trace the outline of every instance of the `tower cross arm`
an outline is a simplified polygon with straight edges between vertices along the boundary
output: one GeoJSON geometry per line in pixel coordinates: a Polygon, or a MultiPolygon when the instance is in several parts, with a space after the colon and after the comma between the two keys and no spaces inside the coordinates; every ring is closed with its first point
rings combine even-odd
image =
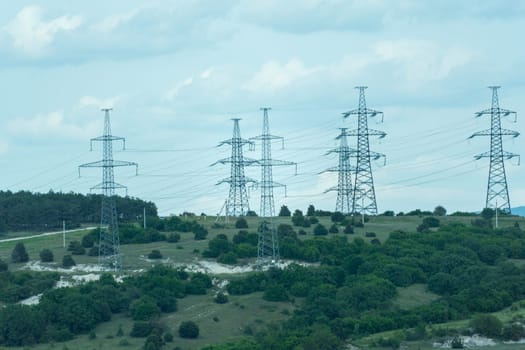
{"type": "Polygon", "coordinates": [[[342,113],[344,118],[348,118],[349,116],[360,115],[365,114],[370,117],[374,117],[380,115],[382,121],[384,116],[383,112],[368,108],[362,109],[356,109],[352,110],[342,113]]]}
{"type": "Polygon", "coordinates": [[[216,185],[219,185],[224,183],[228,183],[228,184],[241,182],[242,184],[251,183],[257,184],[259,182],[256,180],[248,177],[244,177],[244,180],[240,181],[237,179],[233,179],[230,177],[226,178],[225,178],[217,182],[216,185]]]}
{"type": "Polygon", "coordinates": [[[111,182],[113,183],[100,183],[90,188],[90,190],[111,189],[127,189],[127,187],[123,185],[119,184],[115,182],[111,182]]]}
{"type": "Polygon", "coordinates": [[[234,145],[232,144],[239,145],[244,145],[249,144],[247,145],[252,145],[255,143],[251,141],[246,139],[239,138],[237,139],[233,138],[231,139],[225,140],[221,142],[216,146],[219,147],[220,147],[226,144],[229,145],[234,145]]]}
{"type": "Polygon", "coordinates": [[[211,164],[210,166],[214,166],[218,164],[224,164],[233,163],[245,165],[252,165],[257,164],[257,165],[261,162],[259,161],[254,159],[243,157],[244,158],[240,161],[234,161],[230,156],[229,158],[225,158],[217,161],[211,164]]]}

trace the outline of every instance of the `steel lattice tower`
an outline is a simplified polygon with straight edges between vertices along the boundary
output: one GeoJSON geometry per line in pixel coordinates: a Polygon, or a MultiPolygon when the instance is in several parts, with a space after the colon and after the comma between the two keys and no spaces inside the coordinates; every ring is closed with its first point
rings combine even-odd
{"type": "Polygon", "coordinates": [[[371,160],[376,160],[386,155],[370,151],[369,146],[369,136],[376,136],[382,138],[386,136],[386,132],[370,129],[368,127],[368,118],[381,114],[381,122],[383,119],[383,112],[370,109],[366,107],[365,90],[367,86],[358,86],[359,92],[359,105],[357,109],[342,114],[344,118],[351,116],[357,116],[358,120],[358,128],[347,132],[347,136],[353,136],[357,137],[357,149],[355,155],[356,160],[355,177],[352,200],[352,213],[370,214],[377,215],[377,206],[371,164],[371,160]]]}
{"type": "Polygon", "coordinates": [[[490,151],[476,155],[474,159],[490,158],[489,174],[485,207],[490,208],[498,209],[506,213],[510,213],[510,202],[506,176],[505,171],[504,160],[520,156],[503,150],[503,136],[519,137],[519,132],[501,128],[501,117],[506,116],[513,115],[516,122],[517,113],[509,110],[503,109],[499,107],[498,92],[499,86],[489,86],[492,91],[492,101],[491,108],[476,113],[476,117],[480,117],[484,115],[490,115],[491,119],[491,128],[472,134],[469,138],[480,136],[490,136],[490,151]]]}
{"type": "Polygon", "coordinates": [[[261,167],[261,180],[260,185],[261,191],[260,214],[261,223],[260,221],[259,231],[257,264],[260,266],[269,263],[277,262],[280,259],[277,232],[273,219],[275,215],[273,187],[285,187],[285,185],[273,181],[273,177],[272,170],[273,166],[295,165],[297,163],[272,159],[271,154],[271,140],[282,140],[284,148],[284,138],[270,134],[268,112],[272,108],[260,108],[263,112],[263,126],[262,135],[250,138],[250,140],[262,141],[262,153],[261,160],[257,162],[261,167]]]}
{"type": "Polygon", "coordinates": [[[249,203],[246,185],[248,183],[256,183],[256,181],[245,176],[244,169],[244,165],[251,165],[258,162],[256,160],[245,158],[243,155],[243,145],[253,145],[254,142],[241,138],[239,124],[240,119],[237,118],[232,119],[234,123],[233,136],[231,139],[223,141],[218,145],[221,146],[227,144],[232,147],[231,157],[220,160],[211,165],[214,165],[218,163],[224,164],[231,163],[231,173],[230,177],[220,181],[216,184],[226,183],[230,183],[229,195],[226,201],[226,216],[244,216],[249,210],[249,203]]]}
{"type": "Polygon", "coordinates": [[[84,164],[79,166],[79,173],[81,168],[102,168],[102,182],[90,189],[102,190],[101,221],[99,239],[99,264],[103,266],[112,268],[116,271],[120,269],[122,265],[120,248],[117,213],[115,195],[115,190],[126,188],[125,186],[119,184],[114,181],[114,167],[135,166],[138,173],[138,167],[137,163],[117,160],[113,160],[113,141],[122,141],[123,145],[123,149],[125,149],[125,138],[111,135],[110,113],[111,109],[101,109],[104,113],[104,132],[102,136],[91,139],[90,143],[92,151],[93,141],[99,141],[103,143],[103,160],[84,164]]]}
{"type": "Polygon", "coordinates": [[[348,146],[347,137],[347,128],[341,128],[341,134],[335,139],[340,141],[340,147],[331,150],[326,154],[335,153],[339,153],[339,161],[338,166],[327,169],[328,172],[338,172],[338,184],[336,187],[332,187],[325,191],[325,193],[332,191],[337,191],[336,212],[340,212],[344,214],[348,214],[352,212],[353,206],[353,196],[351,176],[352,169],[350,165],[350,159],[352,155],[355,155],[355,151],[348,146]]]}

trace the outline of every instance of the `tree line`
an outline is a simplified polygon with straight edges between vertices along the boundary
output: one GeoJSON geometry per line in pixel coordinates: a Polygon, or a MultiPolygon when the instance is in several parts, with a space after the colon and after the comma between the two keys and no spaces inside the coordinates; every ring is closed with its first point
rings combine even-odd
{"type": "MultiPolygon", "coordinates": [[[[25,191],[14,192],[8,191],[0,191],[0,234],[9,231],[40,231],[61,228],[63,219],[69,228],[76,227],[83,223],[98,223],[100,219],[101,202],[102,196],[95,194],[64,193],[60,192],[36,193],[25,191]]],[[[116,196],[116,202],[119,220],[125,222],[136,221],[142,217],[145,207],[147,216],[157,217],[157,209],[154,203],[131,197],[122,197],[116,196]]]]}

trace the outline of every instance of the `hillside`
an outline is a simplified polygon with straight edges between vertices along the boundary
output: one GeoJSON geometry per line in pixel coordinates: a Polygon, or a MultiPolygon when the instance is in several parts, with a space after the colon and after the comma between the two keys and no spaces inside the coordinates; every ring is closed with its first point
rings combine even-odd
{"type": "MultiPolygon", "coordinates": [[[[10,306],[12,302],[43,291],[45,300],[64,298],[64,306],[75,298],[94,298],[111,285],[111,294],[99,300],[107,301],[110,312],[98,320],[97,311],[85,310],[84,315],[93,312],[94,320],[82,329],[72,328],[68,322],[85,322],[77,319],[48,319],[53,330],[68,329],[63,340],[59,334],[43,332],[41,336],[32,340],[20,334],[18,338],[25,339],[21,348],[36,341],[35,349],[49,349],[52,343],[65,341],[63,347],[78,349],[102,348],[107,349],[140,348],[149,342],[161,349],[200,349],[213,344],[231,342],[237,345],[215,345],[208,349],[291,349],[290,345],[314,349],[334,349],[349,341],[369,349],[372,345],[392,347],[399,343],[424,349],[439,333],[443,337],[468,326],[468,319],[480,312],[494,312],[504,320],[524,316],[520,301],[525,298],[523,267],[525,263],[525,234],[518,226],[525,227],[525,218],[502,217],[497,232],[490,229],[490,223],[475,217],[436,217],[439,227],[421,229],[425,216],[385,216],[369,217],[363,228],[344,222],[332,222],[331,217],[305,217],[302,226],[295,226],[291,217],[278,217],[282,258],[300,263],[272,272],[242,272],[254,262],[252,237],[256,233],[258,218],[246,217],[247,229],[236,228],[236,221],[215,223],[213,219],[200,217],[174,218],[151,222],[148,231],[135,226],[121,226],[125,274],[132,279],[117,283],[107,279],[57,294],[49,286],[57,277],[39,272],[28,274],[28,269],[47,269],[60,272],[62,283],[74,283],[80,279],[95,280],[101,276],[93,268],[98,258],[85,254],[73,255],[78,266],[69,270],[57,269],[64,255],[74,252],[62,247],[62,235],[44,236],[23,240],[31,263],[10,263],[11,253],[17,242],[0,242],[0,259],[8,263],[9,272],[0,289],[0,303],[10,306]],[[192,320],[200,329],[197,339],[182,339],[177,332],[181,322],[192,320]],[[131,335],[139,322],[151,323],[158,330],[145,337],[131,335]],[[56,263],[38,263],[40,250],[45,247],[52,251],[56,263]],[[137,306],[153,300],[151,316],[137,316],[137,306]],[[186,266],[187,273],[182,274],[176,270],[148,270],[153,265],[186,266]],[[331,230],[335,226],[339,233],[315,234],[318,223],[331,230]],[[214,299],[219,291],[228,295],[227,303],[218,303],[214,299]],[[151,260],[146,257],[153,250],[158,250],[164,259],[151,260]],[[176,312],[160,301],[175,297],[176,312]],[[233,265],[213,263],[226,257],[235,258],[233,265]],[[209,281],[197,272],[197,268],[208,269],[209,281]],[[507,308],[513,317],[504,317],[497,313],[507,308]],[[343,233],[348,224],[353,227],[353,233],[343,233]],[[279,332],[271,323],[280,321],[279,332]],[[171,334],[174,340],[166,342],[166,334],[171,334]],[[431,326],[445,322],[442,328],[431,326]],[[413,335],[411,329],[420,333],[413,335]]],[[[67,241],[84,242],[83,237],[92,235],[89,231],[68,233],[67,241]]],[[[0,313],[0,342],[6,345],[5,320],[6,311],[0,313]]],[[[30,315],[39,304],[23,311],[30,315]]]]}

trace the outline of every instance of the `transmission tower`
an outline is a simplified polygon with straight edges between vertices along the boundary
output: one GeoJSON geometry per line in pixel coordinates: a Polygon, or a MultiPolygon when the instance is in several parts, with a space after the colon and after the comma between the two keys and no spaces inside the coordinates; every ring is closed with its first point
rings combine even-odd
{"type": "Polygon", "coordinates": [[[243,157],[243,145],[253,145],[254,142],[241,138],[239,124],[239,118],[232,119],[234,123],[233,136],[231,139],[223,141],[218,145],[221,146],[227,144],[232,147],[231,157],[220,160],[211,165],[214,165],[218,163],[223,164],[231,163],[231,173],[230,177],[220,181],[216,184],[226,183],[230,183],[229,195],[225,205],[226,207],[226,217],[231,216],[235,217],[240,216],[244,216],[249,210],[249,203],[246,185],[248,183],[256,183],[256,181],[245,176],[244,169],[244,165],[251,165],[258,162],[255,160],[243,157]]]}
{"type": "Polygon", "coordinates": [[[277,233],[274,221],[275,212],[273,190],[274,187],[285,187],[285,185],[273,181],[273,177],[272,170],[273,166],[297,165],[293,162],[272,159],[271,154],[271,144],[272,140],[281,140],[284,149],[284,138],[270,134],[268,112],[271,108],[266,107],[261,109],[263,112],[263,129],[261,135],[249,139],[254,140],[261,141],[262,145],[262,153],[261,160],[257,162],[261,167],[261,179],[260,186],[261,190],[260,217],[257,264],[261,266],[268,263],[272,264],[279,260],[279,247],[277,233]]]}
{"type": "Polygon", "coordinates": [[[338,166],[327,169],[328,172],[338,172],[338,183],[336,187],[332,187],[325,191],[325,193],[332,191],[337,191],[336,212],[340,212],[344,214],[348,214],[352,212],[353,206],[353,195],[351,177],[352,169],[350,165],[350,159],[352,155],[355,155],[355,150],[350,148],[347,141],[347,128],[341,128],[341,134],[335,139],[340,141],[340,147],[331,150],[326,154],[339,153],[339,162],[338,166]]]}
{"type": "Polygon", "coordinates": [[[382,157],[385,158],[384,154],[370,151],[369,146],[369,136],[377,136],[382,139],[386,136],[385,132],[368,128],[368,118],[381,114],[381,123],[383,120],[383,112],[370,109],[366,107],[365,90],[367,86],[358,86],[359,94],[359,104],[358,108],[342,114],[344,118],[351,116],[357,116],[358,122],[358,128],[347,132],[346,136],[353,136],[357,137],[357,149],[354,156],[356,158],[355,181],[352,198],[352,213],[370,214],[374,215],[377,214],[377,206],[371,164],[371,160],[376,160],[382,157]]]}
{"type": "Polygon", "coordinates": [[[506,213],[510,213],[510,203],[504,161],[516,157],[520,156],[503,150],[503,136],[511,136],[515,138],[519,136],[519,132],[501,128],[501,117],[512,115],[515,122],[517,118],[517,113],[509,110],[503,109],[499,107],[498,92],[499,86],[489,86],[492,91],[492,103],[491,108],[476,113],[476,117],[480,117],[484,115],[490,115],[491,119],[491,128],[472,134],[469,138],[480,136],[490,136],[490,151],[479,154],[475,156],[476,161],[482,158],[490,158],[489,174],[485,207],[500,210],[506,213]]]}
{"type": "Polygon", "coordinates": [[[104,131],[103,135],[90,140],[90,149],[93,150],[93,141],[99,141],[103,143],[103,160],[79,165],[79,175],[80,173],[80,168],[102,168],[102,182],[90,189],[93,190],[102,190],[101,221],[99,237],[99,264],[106,267],[109,267],[116,271],[120,269],[122,265],[121,259],[119,237],[115,192],[116,189],[125,189],[126,187],[115,182],[114,179],[114,167],[135,166],[137,174],[138,170],[138,163],[115,160],[113,158],[113,141],[121,141],[125,150],[125,138],[111,135],[110,113],[111,109],[101,109],[104,113],[104,131]]]}

